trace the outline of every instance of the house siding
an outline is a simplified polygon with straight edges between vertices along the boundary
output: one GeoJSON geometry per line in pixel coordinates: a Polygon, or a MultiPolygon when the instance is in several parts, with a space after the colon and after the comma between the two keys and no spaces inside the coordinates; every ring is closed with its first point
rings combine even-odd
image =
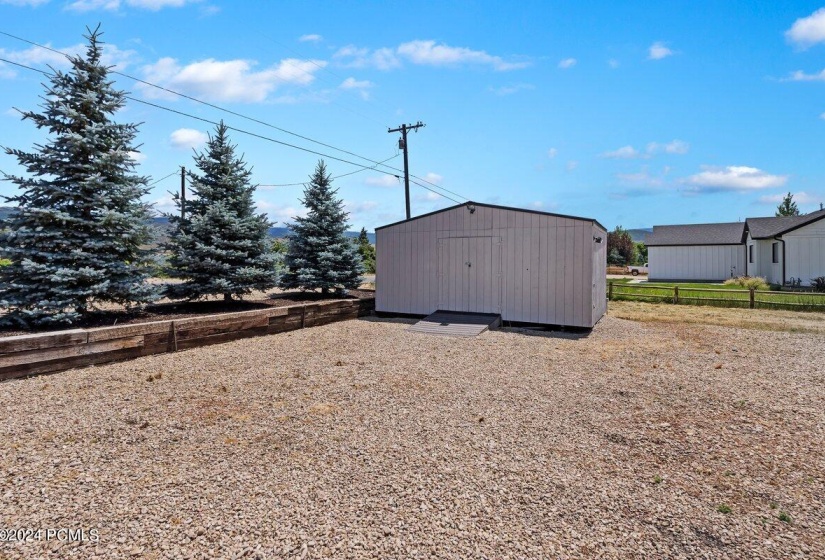
{"type": "Polygon", "coordinates": [[[648,247],[649,280],[722,281],[731,277],[732,270],[734,276],[744,274],[745,268],[745,252],[742,245],[700,245],[696,246],[652,246],[648,247]]]}
{"type": "Polygon", "coordinates": [[[810,285],[811,279],[821,276],[825,276],[825,220],[818,221],[782,235],[786,245],[785,249],[787,261],[786,272],[786,280],[793,278],[801,280],[802,285],[810,285]]]}
{"type": "Polygon", "coordinates": [[[606,231],[591,221],[503,208],[495,208],[478,205],[472,214],[464,205],[376,230],[376,311],[383,312],[427,315],[439,309],[470,305],[473,310],[500,313],[503,320],[591,328],[604,313],[606,250],[606,231]],[[475,263],[474,273],[485,275],[490,271],[499,276],[491,283],[470,284],[469,298],[475,303],[456,301],[452,294],[460,292],[461,275],[466,273],[456,254],[470,250],[468,262],[475,263]],[[488,237],[489,242],[458,242],[458,238],[488,237]],[[499,270],[487,269],[499,258],[499,270]],[[594,243],[593,236],[602,238],[602,243],[594,243]],[[486,254],[488,245],[497,253],[486,254]],[[491,286],[497,293],[487,294],[491,286]]]}

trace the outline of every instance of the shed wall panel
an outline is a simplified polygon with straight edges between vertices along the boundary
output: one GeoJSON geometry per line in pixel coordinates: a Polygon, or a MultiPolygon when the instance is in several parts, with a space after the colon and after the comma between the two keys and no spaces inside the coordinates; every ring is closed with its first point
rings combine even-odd
{"type": "MultiPolygon", "coordinates": [[[[590,327],[603,313],[604,286],[603,255],[606,243],[593,245],[594,224],[589,221],[515,210],[478,206],[473,214],[463,206],[380,229],[376,233],[377,269],[376,309],[380,311],[424,315],[439,309],[468,307],[470,299],[481,308],[500,307],[503,320],[512,321],[590,327]],[[500,273],[495,284],[482,282],[472,276],[464,278],[466,266],[461,258],[451,258],[444,244],[448,238],[499,237],[492,245],[461,241],[462,251],[472,252],[467,258],[486,272],[499,265],[500,273]],[[469,301],[442,301],[444,294],[464,294],[457,282],[470,282],[466,295],[457,296],[469,301]]],[[[458,251],[458,239],[449,248],[458,251]]]]}

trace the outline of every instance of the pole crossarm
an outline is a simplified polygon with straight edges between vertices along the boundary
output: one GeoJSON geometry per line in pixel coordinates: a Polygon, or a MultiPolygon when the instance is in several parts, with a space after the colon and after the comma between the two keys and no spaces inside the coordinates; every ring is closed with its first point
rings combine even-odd
{"type": "Polygon", "coordinates": [[[404,156],[404,169],[405,191],[406,213],[406,218],[408,221],[411,217],[410,204],[409,175],[407,134],[409,131],[413,131],[417,132],[418,129],[427,125],[419,121],[415,124],[403,124],[396,128],[392,129],[388,129],[388,133],[400,132],[402,135],[400,146],[403,150],[404,156]]]}

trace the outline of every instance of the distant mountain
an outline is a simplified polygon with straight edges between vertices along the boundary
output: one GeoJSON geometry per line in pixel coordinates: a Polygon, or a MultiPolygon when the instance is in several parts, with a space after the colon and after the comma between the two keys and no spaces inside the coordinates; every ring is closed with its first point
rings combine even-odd
{"type": "MultiPolygon", "coordinates": [[[[169,227],[168,219],[165,217],[156,217],[152,219],[153,225],[160,230],[162,236],[169,227]]],[[[274,238],[285,238],[289,232],[289,229],[285,227],[273,227],[269,229],[269,235],[274,238]]],[[[357,238],[360,232],[354,231],[345,232],[346,237],[357,238]]],[[[368,237],[371,243],[375,243],[375,233],[368,233],[368,237]]]]}
{"type": "Polygon", "coordinates": [[[631,229],[627,230],[631,236],[634,242],[639,243],[639,242],[646,243],[647,241],[647,237],[652,234],[652,228],[641,228],[637,229],[631,229]]]}
{"type": "Polygon", "coordinates": [[[2,206],[0,206],[0,222],[4,221],[11,214],[14,209],[14,207],[2,206]]]}

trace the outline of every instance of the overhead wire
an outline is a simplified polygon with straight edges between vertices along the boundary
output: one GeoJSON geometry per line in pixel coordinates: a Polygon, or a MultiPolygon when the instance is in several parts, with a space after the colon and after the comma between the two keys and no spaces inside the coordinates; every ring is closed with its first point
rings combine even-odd
{"type": "Polygon", "coordinates": [[[162,178],[158,179],[147,185],[149,187],[151,187],[175,175],[178,175],[181,171],[177,170],[162,178]]]}
{"type": "MultiPolygon", "coordinates": [[[[265,188],[286,187],[306,185],[307,181],[302,182],[278,184],[259,184],[258,187],[265,188]]],[[[367,167],[346,173],[331,177],[330,180],[333,180],[369,170],[375,170],[377,166],[367,167]]],[[[382,164],[399,156],[397,153],[381,162],[382,164]]],[[[395,178],[399,178],[396,174],[395,178]]]]}
{"type": "MultiPolygon", "coordinates": [[[[370,167],[341,158],[271,138],[235,127],[227,126],[228,129],[333,160],[360,167],[357,171],[338,176],[344,176],[371,169],[386,175],[397,176],[393,173],[388,173],[376,168],[380,166],[403,174],[401,169],[385,164],[390,160],[378,161],[349,151],[276,126],[266,122],[196,98],[110,68],[110,72],[195,102],[262,125],[328,148],[359,158],[374,164],[370,167]]],[[[126,95],[126,99],[207,123],[217,126],[217,122],[126,95]]],[[[69,55],[61,51],[15,35],[1,30],[0,34],[55,53],[60,54],[70,59],[69,55]]],[[[470,199],[422,177],[410,174],[411,177],[465,200],[470,199]]],[[[45,71],[0,57],[0,61],[47,75],[45,71]]],[[[456,200],[441,193],[437,193],[451,200],[456,200]]],[[[422,184],[415,182],[419,187],[426,188],[422,184]]],[[[428,188],[432,192],[438,192],[428,188]]]]}
{"type": "MultiPolygon", "coordinates": [[[[379,163],[374,160],[349,151],[288,130],[266,122],[223,107],[168,88],[133,76],[114,69],[110,69],[111,73],[133,80],[137,82],[209,107],[262,125],[295,137],[368,161],[374,164],[379,163]]],[[[0,30],[1,34],[37,47],[42,48],[69,58],[69,55],[61,51],[15,35],[4,31],[0,30]]]]}

